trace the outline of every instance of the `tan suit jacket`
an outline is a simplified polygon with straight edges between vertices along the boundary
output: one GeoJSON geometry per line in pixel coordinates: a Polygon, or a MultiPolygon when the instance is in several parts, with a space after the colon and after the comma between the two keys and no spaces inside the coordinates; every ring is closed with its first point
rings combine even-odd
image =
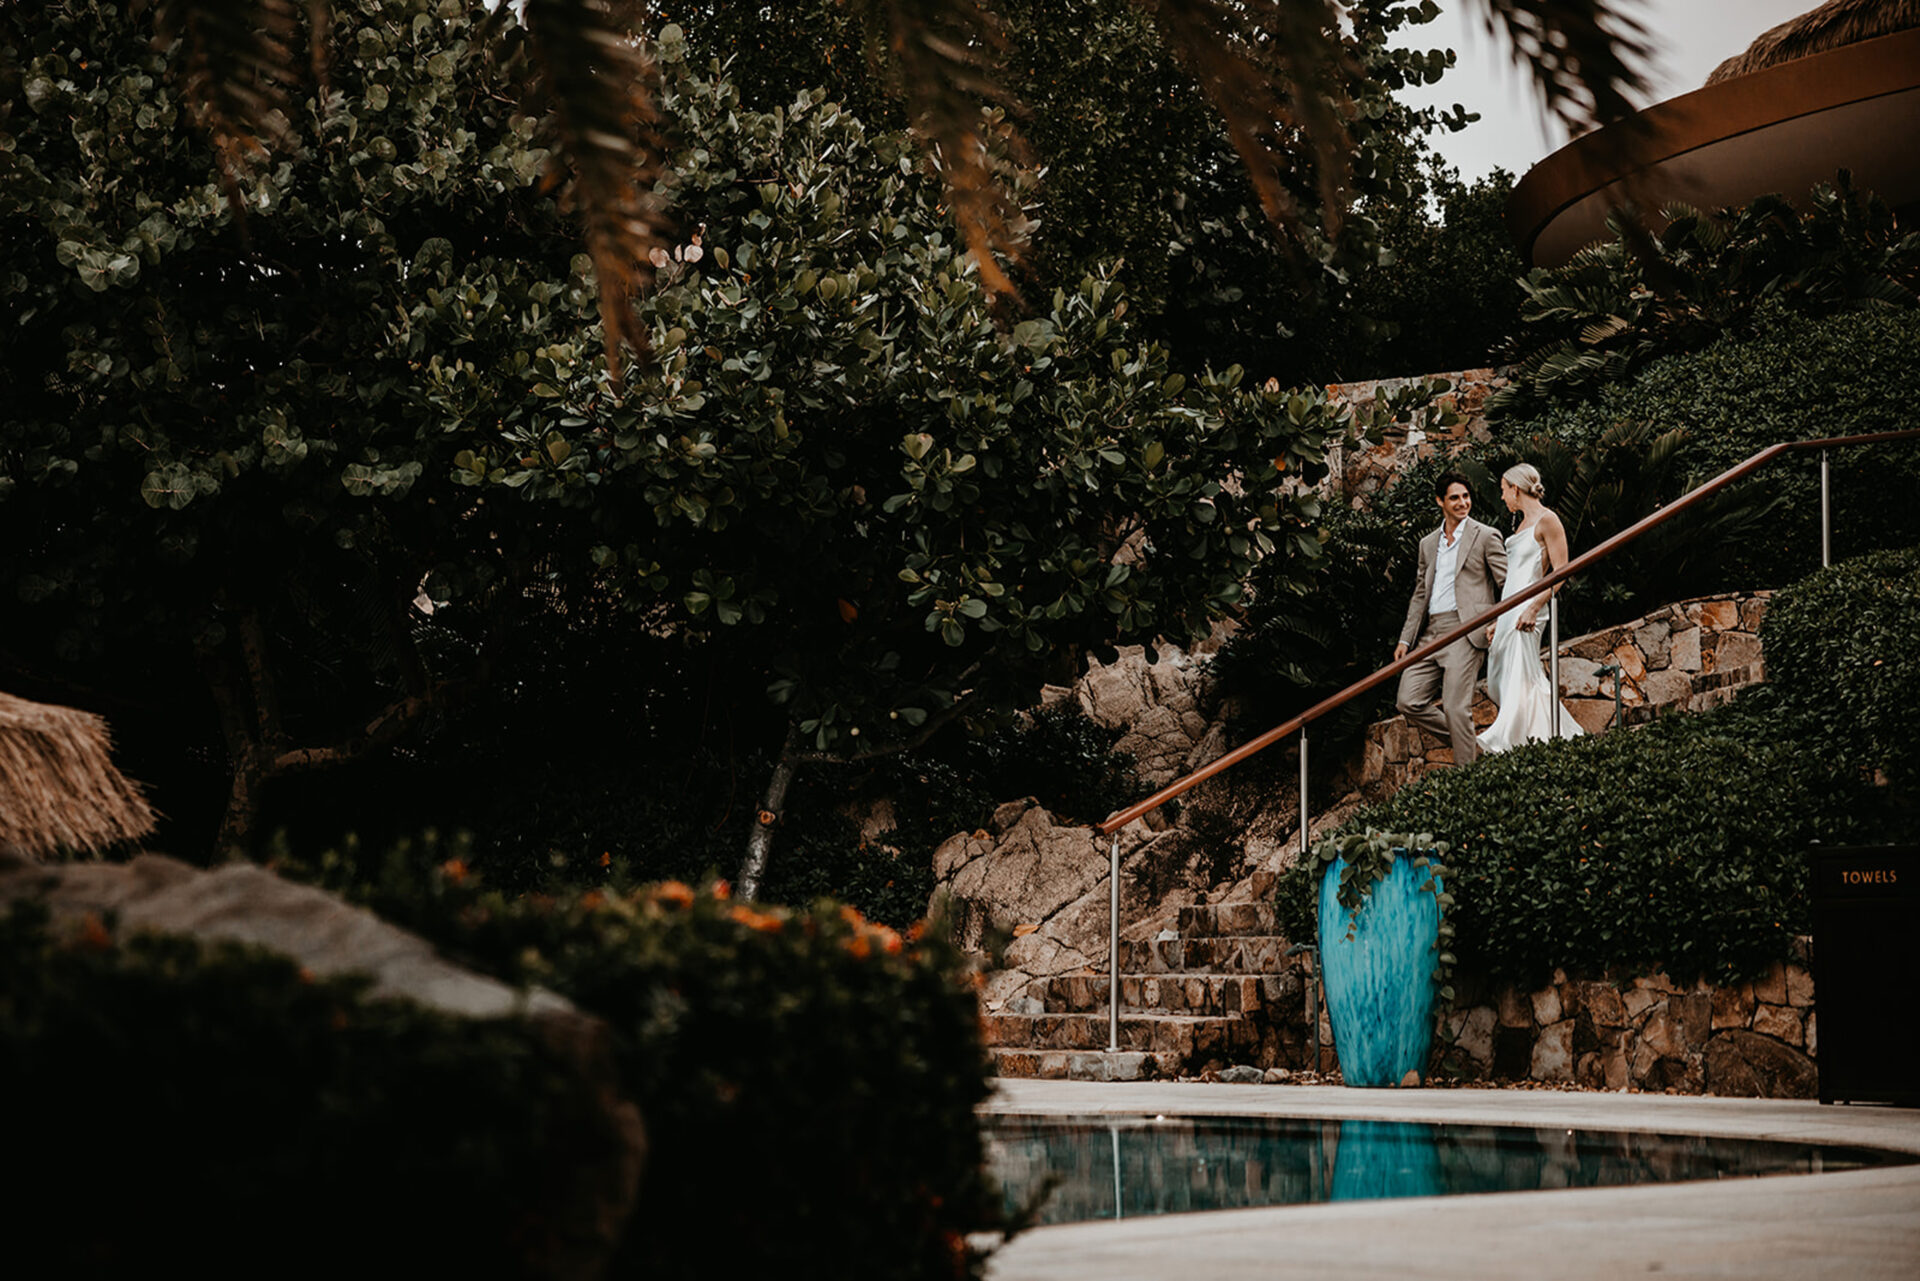
{"type": "MultiPolygon", "coordinates": [[[[1462,622],[1490,608],[1497,602],[1507,572],[1504,540],[1495,530],[1470,518],[1463,521],[1456,536],[1459,546],[1454,586],[1457,611],[1462,622]]],[[[1425,626],[1443,525],[1434,529],[1420,544],[1418,580],[1399,640],[1413,648],[1425,626]]],[[[1475,647],[1484,650],[1488,643],[1484,628],[1480,628],[1468,638],[1475,647]]]]}

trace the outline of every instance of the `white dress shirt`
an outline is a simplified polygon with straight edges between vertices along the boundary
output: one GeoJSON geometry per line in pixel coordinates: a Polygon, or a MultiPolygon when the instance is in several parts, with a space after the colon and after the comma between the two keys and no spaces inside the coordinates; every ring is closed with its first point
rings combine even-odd
{"type": "Polygon", "coordinates": [[[1465,521],[1454,529],[1451,539],[1443,527],[1437,550],[1432,588],[1430,594],[1429,615],[1456,611],[1455,580],[1465,521]]]}

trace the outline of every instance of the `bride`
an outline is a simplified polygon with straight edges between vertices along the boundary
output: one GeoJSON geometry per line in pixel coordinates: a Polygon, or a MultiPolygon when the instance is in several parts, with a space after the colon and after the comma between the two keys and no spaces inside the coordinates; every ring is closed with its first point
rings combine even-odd
{"type": "MultiPolygon", "coordinates": [[[[1503,614],[1489,627],[1488,692],[1498,709],[1496,720],[1477,737],[1483,752],[1499,752],[1529,742],[1553,737],[1552,715],[1554,695],[1541,661],[1537,620],[1550,592],[1537,596],[1520,609],[1503,614]]],[[[1508,509],[1521,514],[1521,524],[1506,541],[1507,572],[1502,599],[1509,599],[1568,561],[1568,543],[1561,519],[1543,504],[1545,489],[1537,469],[1524,462],[1509,469],[1501,479],[1501,496],[1508,509]]],[[[1584,732],[1563,705],[1560,714],[1560,738],[1578,737],[1584,732]]]]}

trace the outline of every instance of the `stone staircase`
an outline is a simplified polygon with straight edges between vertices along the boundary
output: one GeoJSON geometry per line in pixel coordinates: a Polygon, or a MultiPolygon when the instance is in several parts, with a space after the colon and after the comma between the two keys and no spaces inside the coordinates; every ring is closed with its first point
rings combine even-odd
{"type": "Polygon", "coordinates": [[[1083,972],[1030,981],[1024,995],[1007,1001],[1002,1012],[985,1015],[987,1038],[999,1076],[1094,1079],[1144,1079],[1189,1076],[1233,1066],[1300,1067],[1310,1058],[1305,956],[1288,953],[1288,942],[1276,932],[1273,907],[1267,902],[1234,902],[1180,908],[1175,926],[1152,938],[1121,941],[1120,1054],[1106,1054],[1110,1029],[1107,975],[1083,972]]]}
{"type": "MultiPolygon", "coordinates": [[[[1163,885],[1122,919],[1119,1053],[1109,1053],[1105,848],[1080,827],[1060,824],[1029,799],[997,810],[991,830],[955,835],[935,853],[935,875],[971,928],[955,935],[962,947],[979,948],[987,926],[1016,933],[998,972],[983,976],[983,1023],[999,1076],[1119,1079],[1189,1076],[1231,1068],[1321,1070],[1331,1067],[1330,1039],[1321,1023],[1321,1061],[1315,1064],[1307,1002],[1308,958],[1288,953],[1269,906],[1280,871],[1291,863],[1299,832],[1289,803],[1237,814],[1241,878],[1177,888],[1191,906],[1172,907],[1163,885]]],[[[1663,714],[1706,710],[1765,678],[1759,631],[1771,592],[1709,596],[1664,606],[1638,620],[1573,638],[1559,647],[1562,702],[1588,733],[1643,723],[1663,714]]],[[[1155,786],[1225,750],[1225,727],[1199,716],[1192,691],[1180,683],[1191,662],[1149,664],[1140,656],[1131,666],[1093,667],[1079,697],[1095,723],[1131,727],[1118,746],[1161,767],[1155,786]],[[1179,717],[1169,712],[1167,686],[1177,686],[1179,717]]],[[[1310,838],[1452,760],[1449,746],[1394,716],[1371,726],[1360,749],[1333,778],[1333,800],[1312,815],[1310,838]]],[[[1179,832],[1148,824],[1126,857],[1136,861],[1129,894],[1151,879],[1137,870],[1171,842],[1171,858],[1192,857],[1179,832]]],[[[1473,708],[1477,728],[1492,722],[1496,710],[1482,693],[1473,708]]]]}

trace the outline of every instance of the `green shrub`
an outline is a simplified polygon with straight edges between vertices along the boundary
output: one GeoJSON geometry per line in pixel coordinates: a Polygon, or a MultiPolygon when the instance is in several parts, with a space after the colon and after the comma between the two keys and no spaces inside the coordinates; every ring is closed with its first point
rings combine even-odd
{"type": "Polygon", "coordinates": [[[1920,657],[1914,638],[1920,634],[1920,546],[1865,556],[1816,573],[1780,593],[1771,603],[1762,629],[1767,673],[1782,709],[1795,717],[1806,749],[1863,769],[1884,771],[1902,792],[1910,792],[1920,772],[1920,657]]]}
{"type": "MultiPolygon", "coordinates": [[[[1215,657],[1212,670],[1220,693],[1237,700],[1239,727],[1245,732],[1260,733],[1288,720],[1390,660],[1412,589],[1418,541],[1440,518],[1429,495],[1426,511],[1402,515],[1376,512],[1338,512],[1327,521],[1323,579],[1310,594],[1275,590],[1274,581],[1256,568],[1243,625],[1215,657]]],[[[1392,686],[1351,702],[1313,729],[1337,753],[1358,739],[1370,722],[1391,710],[1392,686]]]]}
{"type": "MultiPolygon", "coordinates": [[[[1457,953],[1463,966],[1524,982],[1538,981],[1556,966],[1595,974],[1616,967],[1664,967],[1677,978],[1742,979],[1789,955],[1792,937],[1808,930],[1805,851],[1811,842],[1845,843],[1869,832],[1876,800],[1855,772],[1782,735],[1780,714],[1764,700],[1746,700],[1712,712],[1668,717],[1644,729],[1528,746],[1482,759],[1471,767],[1439,771],[1351,818],[1341,832],[1374,828],[1428,831],[1449,842],[1457,953]]],[[[1313,937],[1308,873],[1296,867],[1284,880],[1278,899],[1290,937],[1313,937]]]]}
{"type": "MultiPolygon", "coordinates": [[[[1920,310],[1868,311],[1814,319],[1768,305],[1758,310],[1749,335],[1728,334],[1700,351],[1657,359],[1632,379],[1610,384],[1591,401],[1500,424],[1494,445],[1475,452],[1492,462],[1511,454],[1540,461],[1530,439],[1543,434],[1577,451],[1597,447],[1606,433],[1628,423],[1653,436],[1684,430],[1672,486],[1657,496],[1667,502],[1771,445],[1793,440],[1875,433],[1914,426],[1913,352],[1920,347],[1920,310]]],[[[1732,492],[1780,501],[1778,511],[1701,568],[1686,586],[1688,594],[1783,585],[1819,567],[1818,455],[1805,453],[1778,459],[1732,492]]],[[[1841,451],[1832,455],[1833,543],[1836,557],[1920,542],[1920,508],[1910,497],[1920,490],[1920,443],[1900,442],[1841,451]]],[[[1648,508],[1624,513],[1622,525],[1649,513],[1648,508]]],[[[1576,553],[1593,544],[1577,539],[1576,553]]]]}
{"type": "Polygon", "coordinates": [[[399,1001],[367,999],[363,980],[312,978],[284,957],[231,944],[202,946],[189,938],[121,935],[94,919],[79,930],[49,927],[44,907],[18,905],[0,920],[0,1088],[9,1100],[5,1151],[26,1177],[9,1196],[8,1263],[22,1276],[129,1276],[178,1265],[199,1276],[334,1277],[368,1269],[387,1275],[531,1276],[518,1256],[549,1231],[558,1188],[540,1156],[569,1122],[559,1069],[524,1022],[458,1020],[399,1001]]]}
{"type": "Polygon", "coordinates": [[[747,906],[679,885],[509,897],[480,888],[462,860],[430,841],[396,846],[378,875],[368,876],[343,855],[323,860],[317,874],[485,973],[553,989],[609,1022],[620,1079],[647,1122],[650,1148],[639,1208],[626,1233],[618,1274],[653,1277],[753,1276],[915,1278],[972,1276],[981,1261],[964,1247],[965,1233],[1002,1226],[999,1204],[982,1171],[983,1151],[973,1109],[988,1093],[975,994],[962,959],[936,929],[911,939],[825,902],[805,911],[747,906]]]}
{"type": "Polygon", "coordinates": [[[980,735],[947,734],[921,749],[876,761],[870,771],[818,766],[802,777],[803,808],[789,810],[762,894],[767,901],[801,905],[825,896],[850,904],[871,919],[903,929],[925,916],[934,886],[932,855],[953,834],[983,827],[999,803],[1030,795],[1063,821],[1093,823],[1137,800],[1142,793],[1129,755],[1113,749],[1120,732],[1092,723],[1075,703],[1061,703],[1020,717],[980,735]],[[838,808],[843,803],[856,807],[877,797],[886,799],[895,826],[866,841],[838,808]]]}

